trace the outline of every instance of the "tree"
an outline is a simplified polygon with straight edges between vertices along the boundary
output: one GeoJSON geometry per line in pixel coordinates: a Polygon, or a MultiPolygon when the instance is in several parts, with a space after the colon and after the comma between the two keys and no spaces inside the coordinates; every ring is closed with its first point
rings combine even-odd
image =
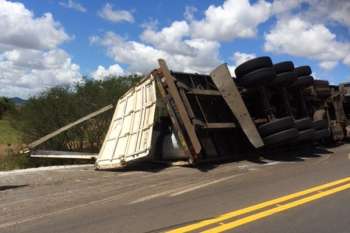
{"type": "MultiPolygon", "coordinates": [[[[23,133],[23,138],[26,143],[31,142],[59,128],[107,105],[112,103],[116,103],[119,97],[125,93],[130,87],[140,80],[140,76],[129,76],[127,77],[110,78],[104,81],[87,80],[86,82],[78,84],[73,88],[63,86],[52,88],[35,97],[30,98],[22,107],[19,111],[18,115],[14,118],[16,125],[23,133]]],[[[48,149],[76,151],[97,152],[101,146],[114,111],[108,111],[61,134],[44,143],[41,147],[48,149]]]]}
{"type": "Polygon", "coordinates": [[[0,119],[2,119],[5,113],[10,111],[14,110],[15,106],[14,103],[11,102],[8,98],[4,97],[0,97],[0,119]]]}

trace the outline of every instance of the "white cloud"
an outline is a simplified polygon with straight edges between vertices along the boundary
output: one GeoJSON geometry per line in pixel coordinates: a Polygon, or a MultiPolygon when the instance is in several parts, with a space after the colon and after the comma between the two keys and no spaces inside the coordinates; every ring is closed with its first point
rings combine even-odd
{"type": "Polygon", "coordinates": [[[320,67],[324,69],[325,70],[331,70],[339,63],[336,61],[324,61],[319,63],[320,67]]]}
{"type": "Polygon", "coordinates": [[[115,23],[125,21],[130,23],[134,22],[134,18],[130,11],[122,10],[113,10],[113,6],[111,4],[107,3],[106,3],[103,8],[99,11],[98,10],[98,15],[102,18],[115,23]]]}
{"type": "Polygon", "coordinates": [[[123,76],[127,74],[119,64],[115,64],[110,66],[106,69],[104,66],[99,65],[97,69],[93,72],[92,73],[92,77],[96,80],[102,80],[109,77],[116,77],[123,76]]]}
{"type": "Polygon", "coordinates": [[[350,13],[349,15],[350,7],[350,1],[346,0],[291,0],[274,0],[272,3],[272,10],[274,14],[292,14],[297,12],[304,20],[316,23],[325,23],[330,21],[339,23],[346,26],[350,26],[350,13]],[[303,4],[307,5],[304,7],[300,6],[303,4]]]}
{"type": "Polygon", "coordinates": [[[256,54],[245,53],[239,52],[235,52],[233,55],[233,61],[234,61],[236,66],[237,66],[241,64],[246,61],[247,61],[256,57],[256,54]]]}
{"type": "Polygon", "coordinates": [[[238,51],[234,53],[231,59],[234,63],[235,64],[228,64],[228,68],[230,72],[232,77],[236,76],[235,75],[235,71],[236,67],[243,63],[244,62],[248,60],[252,59],[256,57],[256,54],[247,53],[239,52],[238,51]]]}
{"type": "MultiPolygon", "coordinates": [[[[199,72],[210,72],[212,68],[222,62],[219,56],[220,41],[231,40],[238,37],[251,37],[255,36],[258,25],[269,18],[271,11],[271,4],[264,0],[260,0],[253,4],[246,0],[227,0],[220,6],[216,6],[212,5],[206,10],[204,18],[199,20],[194,19],[194,13],[196,9],[192,7],[186,7],[184,15],[185,19],[180,21],[174,21],[168,26],[157,30],[154,24],[144,26],[144,30],[140,36],[141,42],[133,40],[126,40],[113,32],[108,32],[102,37],[94,36],[90,38],[90,43],[95,44],[99,44],[105,47],[109,56],[113,58],[115,62],[127,65],[127,72],[138,72],[147,73],[157,66],[157,59],[162,58],[167,60],[170,66],[174,69],[182,71],[199,72]]],[[[246,55],[242,53],[237,55],[246,55]]]]}
{"type": "Polygon", "coordinates": [[[222,63],[219,57],[219,52],[220,44],[215,41],[209,41],[205,39],[200,38],[196,39],[191,39],[184,42],[194,49],[194,53],[190,56],[183,56],[185,57],[180,56],[176,57],[172,63],[169,64],[176,63],[172,65],[178,70],[181,70],[187,72],[192,72],[205,73],[209,72],[218,65],[222,63]]]}
{"type": "Polygon", "coordinates": [[[36,50],[20,49],[16,49],[14,50],[6,51],[1,55],[0,62],[0,95],[27,97],[30,95],[35,94],[47,88],[63,84],[70,84],[81,81],[81,76],[79,66],[71,62],[71,59],[67,53],[61,49],[55,49],[45,52],[36,50]]]}
{"type": "Polygon", "coordinates": [[[190,30],[189,26],[186,21],[175,21],[168,27],[164,27],[161,31],[157,32],[150,27],[146,28],[141,35],[141,39],[145,42],[157,47],[158,48],[166,51],[171,53],[172,52],[183,54],[190,54],[193,52],[190,46],[183,42],[183,38],[189,35],[190,30]]]}
{"type": "Polygon", "coordinates": [[[108,32],[102,37],[95,37],[91,40],[93,43],[97,43],[103,46],[107,49],[107,53],[118,63],[124,64],[128,64],[128,72],[135,73],[135,72],[148,73],[157,66],[157,61],[160,57],[166,59],[172,69],[181,71],[196,72],[209,72],[213,68],[220,63],[219,54],[218,50],[220,45],[216,42],[203,39],[189,39],[183,41],[184,45],[189,46],[193,53],[189,55],[185,55],[182,53],[170,53],[160,48],[135,41],[129,41],[112,32],[108,32]]]}
{"type": "Polygon", "coordinates": [[[330,21],[337,22],[341,24],[346,26],[350,26],[350,1],[346,0],[339,0],[335,1],[333,0],[304,0],[309,6],[309,7],[303,15],[309,20],[311,20],[320,22],[325,22],[330,21]]]}
{"type": "Polygon", "coordinates": [[[264,0],[260,0],[252,4],[247,0],[227,0],[220,6],[211,5],[205,12],[205,17],[198,20],[194,19],[195,7],[186,7],[184,15],[184,20],[173,21],[170,25],[159,30],[156,29],[156,24],[143,24],[144,30],[139,37],[141,41],[127,40],[112,32],[108,32],[102,36],[94,36],[90,37],[90,43],[95,44],[99,44],[105,47],[109,56],[113,58],[118,64],[125,64],[129,73],[137,72],[146,73],[157,67],[157,61],[160,57],[166,59],[172,69],[181,71],[198,72],[208,72],[221,62],[219,55],[220,41],[230,40],[240,37],[251,37],[255,36],[258,25],[269,18],[271,11],[271,4],[264,0]]]}
{"type": "Polygon", "coordinates": [[[199,38],[203,38],[211,40],[224,41],[228,41],[239,37],[243,38],[254,37],[256,34],[258,24],[265,22],[269,17],[271,13],[271,4],[263,0],[260,0],[252,5],[248,0],[227,0],[220,6],[209,5],[209,7],[205,12],[205,17],[198,21],[192,21],[193,36],[199,38]]]}
{"type": "MultiPolygon", "coordinates": [[[[319,61],[319,66],[325,70],[331,70],[340,62],[350,65],[350,44],[339,40],[327,27],[325,22],[334,21],[346,24],[348,15],[344,13],[348,7],[344,1],[343,8],[338,7],[343,4],[334,4],[329,0],[323,0],[319,3],[315,0],[276,0],[271,3],[265,0],[260,0],[253,2],[246,0],[227,0],[220,6],[210,5],[206,11],[203,18],[196,20],[194,14],[196,9],[192,7],[186,7],[183,20],[174,21],[169,25],[158,30],[155,23],[145,25],[144,30],[140,36],[141,42],[133,40],[127,40],[116,34],[109,32],[102,37],[91,37],[91,43],[98,43],[106,47],[109,55],[118,63],[127,65],[128,72],[148,72],[157,66],[157,58],[165,58],[173,69],[185,71],[207,72],[220,62],[219,53],[220,41],[230,41],[236,38],[246,38],[256,36],[257,28],[260,24],[266,21],[272,16],[277,16],[277,23],[265,36],[265,51],[288,54],[313,59],[319,61]],[[316,11],[324,19],[317,22],[316,11]],[[301,7],[301,3],[309,5],[305,8],[301,7]]],[[[231,71],[241,63],[257,55],[237,52],[231,57],[234,63],[229,66],[231,71]]]]}
{"type": "Polygon", "coordinates": [[[230,73],[232,77],[235,77],[235,72],[236,66],[230,65],[228,65],[228,68],[230,73]]]}
{"type": "Polygon", "coordinates": [[[350,13],[349,15],[350,9],[350,2],[347,0],[346,1],[342,1],[342,3],[340,3],[334,4],[334,1],[328,1],[332,6],[336,6],[336,8],[331,12],[330,17],[334,20],[347,26],[350,26],[350,13]]]}
{"type": "Polygon", "coordinates": [[[194,15],[197,11],[198,9],[196,7],[192,6],[187,6],[185,7],[184,18],[188,21],[192,21],[194,19],[194,15]]]}
{"type": "Polygon", "coordinates": [[[45,13],[43,16],[35,18],[32,12],[25,8],[25,7],[22,3],[5,1],[6,0],[0,0],[0,46],[7,49],[12,48],[46,49],[50,49],[54,48],[59,44],[69,39],[69,37],[65,32],[62,26],[54,20],[51,13],[45,13]]]}
{"type": "MultiPolygon", "coordinates": [[[[231,41],[237,38],[246,38],[255,37],[260,24],[275,15],[277,22],[270,31],[265,33],[265,50],[270,52],[288,54],[317,60],[322,69],[329,70],[333,68],[340,62],[350,65],[350,44],[339,40],[327,27],[324,21],[312,20],[315,11],[322,12],[317,7],[317,0],[276,0],[272,1],[262,0],[253,1],[247,0],[226,0],[220,5],[211,5],[205,10],[203,18],[195,18],[196,9],[192,7],[186,7],[183,20],[175,20],[168,26],[158,29],[155,22],[142,25],[144,29],[140,36],[140,41],[125,39],[109,31],[102,36],[95,36],[90,38],[91,43],[99,44],[105,47],[109,56],[118,64],[125,64],[127,72],[148,72],[157,66],[157,58],[165,58],[173,69],[185,71],[207,72],[221,62],[219,54],[220,42],[225,41],[231,41]],[[306,3],[308,7],[301,6],[306,3]]],[[[326,16],[320,13],[324,19],[345,23],[347,19],[343,9],[339,8],[340,3],[328,7],[332,11],[326,16]]],[[[231,70],[241,63],[257,55],[237,52],[231,57],[234,63],[229,66],[231,70]]],[[[326,5],[332,5],[331,0],[322,0],[319,5],[322,9],[326,9],[326,5]]],[[[348,5],[344,3],[344,9],[348,5]]],[[[113,11],[111,5],[109,9],[113,11]]]]}
{"type": "Polygon", "coordinates": [[[299,5],[304,1],[302,0],[274,0],[272,3],[272,12],[275,14],[279,14],[288,12],[297,8],[301,6],[299,5]]]}
{"type": "Polygon", "coordinates": [[[159,21],[158,20],[153,18],[149,18],[148,20],[140,24],[140,27],[144,29],[150,29],[155,30],[157,27],[159,23],[159,21]]]}
{"type": "Polygon", "coordinates": [[[0,91],[0,95],[26,97],[37,93],[47,88],[63,84],[71,84],[81,80],[80,67],[73,63],[69,55],[63,50],[57,47],[58,45],[69,39],[62,26],[54,20],[52,14],[48,13],[41,17],[37,17],[21,3],[0,0],[0,91]]]}
{"type": "Polygon", "coordinates": [[[59,2],[60,5],[64,7],[76,10],[76,11],[85,12],[87,11],[85,7],[82,4],[72,0],[68,0],[67,2],[59,2]]]}
{"type": "Polygon", "coordinates": [[[349,66],[350,66],[350,53],[344,58],[343,63],[349,66]]]}
{"type": "Polygon", "coordinates": [[[108,55],[112,57],[116,62],[128,65],[128,70],[131,72],[144,72],[146,73],[156,66],[157,58],[164,57],[166,53],[149,46],[143,44],[135,41],[127,41],[118,35],[112,32],[107,32],[102,38],[96,37],[93,41],[93,43],[98,43],[104,46],[107,50],[108,55]]]}
{"type": "Polygon", "coordinates": [[[266,51],[304,57],[320,61],[320,66],[326,69],[330,69],[334,67],[338,61],[346,62],[346,58],[350,52],[350,43],[341,42],[337,40],[336,35],[331,32],[324,24],[315,24],[305,21],[298,17],[295,16],[291,18],[287,17],[279,19],[277,23],[273,29],[265,35],[265,43],[264,47],[266,51]]]}

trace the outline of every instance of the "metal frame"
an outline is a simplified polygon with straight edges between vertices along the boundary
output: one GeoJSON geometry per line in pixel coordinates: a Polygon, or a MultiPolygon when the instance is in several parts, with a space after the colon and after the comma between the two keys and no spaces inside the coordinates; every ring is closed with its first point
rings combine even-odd
{"type": "MultiPolygon", "coordinates": [[[[237,122],[255,148],[263,147],[264,144],[248,111],[238,89],[233,81],[225,64],[218,67],[209,75],[205,75],[176,72],[171,72],[164,60],[160,59],[159,64],[160,67],[157,72],[156,77],[157,82],[162,98],[166,104],[170,116],[177,135],[176,135],[184,149],[190,156],[190,160],[198,160],[204,152],[202,143],[207,144],[209,140],[199,132],[210,130],[223,130],[237,128],[237,122]],[[207,98],[223,98],[222,103],[228,105],[227,109],[232,115],[232,119],[227,122],[210,122],[199,96],[207,96],[207,98]],[[194,83],[194,79],[199,79],[202,78],[209,78],[212,82],[206,85],[198,85],[194,83]],[[188,84],[184,83],[179,77],[183,75],[188,76],[188,84]],[[199,119],[194,112],[194,104],[202,117],[199,119]],[[188,100],[191,96],[192,101],[188,100]]],[[[216,143],[210,140],[209,143],[216,143]]],[[[234,134],[229,137],[234,138],[234,134]]]]}
{"type": "Polygon", "coordinates": [[[228,68],[226,64],[222,64],[215,69],[209,75],[212,76],[214,82],[234,115],[239,123],[240,126],[253,146],[257,149],[265,145],[260,135],[252,118],[249,113],[240,93],[231,76],[228,68]]]}
{"type": "Polygon", "coordinates": [[[165,101],[171,117],[171,119],[175,126],[177,135],[177,139],[179,139],[180,145],[184,147],[184,149],[189,151],[190,160],[193,161],[197,159],[202,149],[199,139],[196,133],[195,128],[191,121],[188,113],[186,110],[185,105],[181,98],[178,88],[175,83],[175,78],[171,74],[168,68],[166,63],[163,59],[159,59],[159,64],[158,77],[157,81],[161,91],[160,92],[162,96],[165,101]]]}
{"type": "Polygon", "coordinates": [[[48,158],[67,159],[84,159],[89,160],[96,159],[98,155],[99,154],[87,153],[76,152],[66,151],[62,151],[42,150],[35,150],[31,155],[31,157],[36,158],[48,158]]]}

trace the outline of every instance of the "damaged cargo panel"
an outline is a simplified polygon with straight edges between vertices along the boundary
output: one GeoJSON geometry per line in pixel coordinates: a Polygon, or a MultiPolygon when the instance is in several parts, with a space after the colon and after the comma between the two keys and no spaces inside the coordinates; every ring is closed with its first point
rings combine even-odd
{"type": "Polygon", "coordinates": [[[115,111],[108,131],[103,144],[96,161],[96,167],[99,169],[110,169],[122,166],[127,162],[143,158],[149,155],[151,148],[152,135],[156,106],[156,95],[155,82],[154,78],[150,75],[129,91],[122,97],[119,100],[115,111]]]}

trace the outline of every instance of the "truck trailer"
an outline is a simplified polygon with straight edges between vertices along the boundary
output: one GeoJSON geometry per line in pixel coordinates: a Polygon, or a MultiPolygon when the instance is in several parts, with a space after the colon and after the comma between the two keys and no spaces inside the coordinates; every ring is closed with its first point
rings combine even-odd
{"type": "MultiPolygon", "coordinates": [[[[170,70],[164,59],[158,59],[159,67],[146,76],[119,99],[117,105],[109,105],[29,144],[25,152],[30,153],[32,157],[95,159],[95,169],[116,169],[138,161],[148,160],[159,161],[182,161],[189,164],[194,164],[198,162],[222,159],[244,159],[245,152],[265,148],[282,147],[289,144],[307,143],[312,144],[332,137],[337,139],[330,114],[336,93],[345,92],[327,85],[313,85],[323,83],[312,78],[310,66],[295,67],[291,61],[274,64],[269,57],[260,57],[248,61],[237,67],[235,71],[236,77],[230,74],[227,64],[220,65],[208,74],[189,73],[170,70]],[[58,134],[111,109],[115,109],[106,137],[98,154],[75,153],[35,150],[38,146],[58,134]]],[[[347,110],[345,98],[341,98],[341,105],[347,110]]],[[[335,118],[336,126],[341,119],[335,118]]]]}

